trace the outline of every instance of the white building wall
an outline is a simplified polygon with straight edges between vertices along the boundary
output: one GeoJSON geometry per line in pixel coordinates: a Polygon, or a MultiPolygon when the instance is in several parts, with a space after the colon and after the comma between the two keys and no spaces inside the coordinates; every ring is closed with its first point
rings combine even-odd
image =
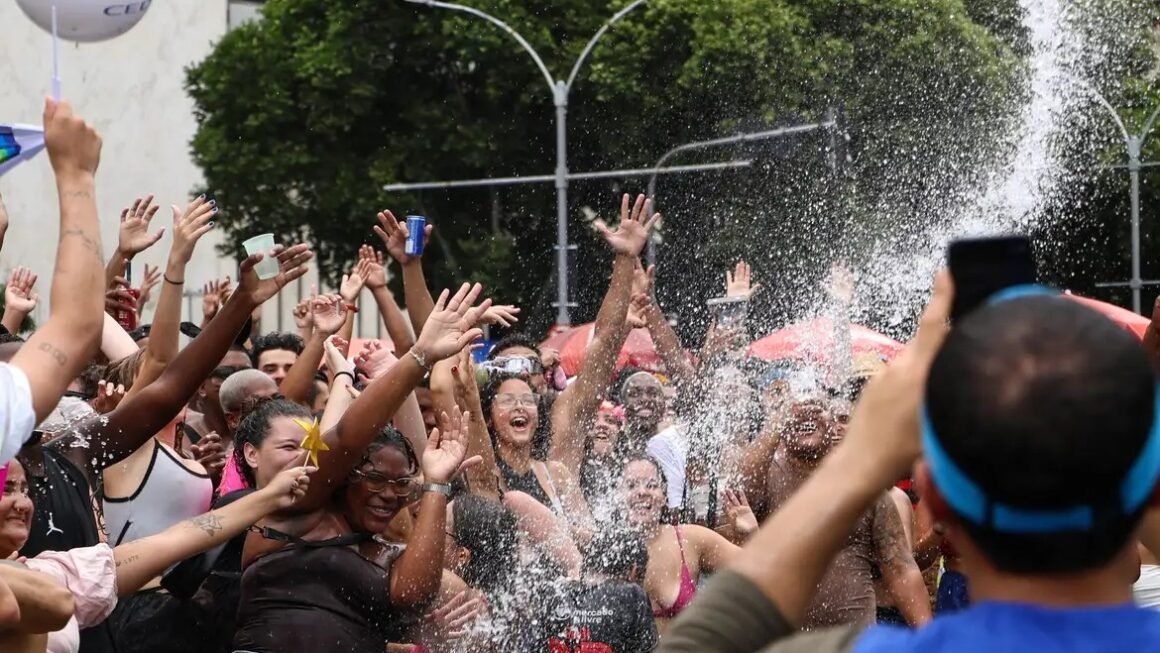
{"type": "MultiPolygon", "coordinates": [[[[185,205],[201,181],[201,173],[191,160],[188,147],[195,130],[191,100],[184,91],[185,67],[203,59],[230,26],[255,16],[257,3],[220,0],[155,0],[141,21],[127,33],[107,42],[87,44],[61,42],[60,59],[63,94],[101,134],[104,141],[97,185],[103,242],[107,255],[115,248],[120,210],[140,195],[153,193],[162,207],[153,224],[166,227],[166,236],[134,262],[135,281],[143,275],[143,262],[163,266],[170,244],[171,204],[185,205]]],[[[21,165],[0,178],[0,190],[12,220],[0,256],[0,281],[6,280],[10,269],[18,264],[32,268],[40,277],[37,289],[43,299],[34,316],[39,321],[48,315],[48,296],[59,229],[55,185],[46,152],[21,165]]],[[[29,20],[13,0],[0,0],[0,122],[40,124],[43,98],[50,90],[52,37],[29,20]]],[[[221,241],[217,231],[204,236],[187,271],[184,319],[201,323],[201,286],[209,280],[229,275],[236,280],[236,262],[221,258],[213,247],[221,241]]],[[[313,272],[301,283],[284,291],[281,302],[270,300],[263,313],[263,330],[281,327],[294,330],[290,313],[300,295],[316,277],[313,272]]],[[[379,333],[372,300],[366,294],[356,333],[375,338],[379,333]]],[[[224,205],[218,221],[230,220],[229,207],[224,205]]],[[[151,308],[146,310],[145,321],[151,320],[151,308]]]]}

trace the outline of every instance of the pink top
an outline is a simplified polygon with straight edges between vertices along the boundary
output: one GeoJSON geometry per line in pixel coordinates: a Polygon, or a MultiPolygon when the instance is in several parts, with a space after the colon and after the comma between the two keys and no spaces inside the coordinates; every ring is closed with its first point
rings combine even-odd
{"type": "Polygon", "coordinates": [[[672,605],[666,608],[660,607],[654,610],[654,617],[669,619],[675,618],[681,611],[691,603],[696,593],[697,587],[685,560],[683,540],[679,526],[674,526],[681,558],[680,582],[678,596],[672,605]]]}
{"type": "Polygon", "coordinates": [[[105,543],[89,547],[77,548],[65,552],[47,551],[25,561],[29,569],[51,576],[69,589],[74,597],[74,616],[65,628],[48,635],[47,653],[77,653],[79,649],[79,629],[94,626],[104,621],[112,612],[117,604],[117,589],[115,565],[113,550],[105,543]]]}
{"type": "Polygon", "coordinates": [[[222,478],[218,490],[218,495],[223,496],[237,490],[245,489],[249,487],[248,483],[240,471],[236,461],[236,457],[230,456],[223,471],[222,478]]]}

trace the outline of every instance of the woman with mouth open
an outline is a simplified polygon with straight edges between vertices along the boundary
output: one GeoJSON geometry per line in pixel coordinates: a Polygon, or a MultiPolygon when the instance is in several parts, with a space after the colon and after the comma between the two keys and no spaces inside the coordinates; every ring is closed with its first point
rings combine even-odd
{"type": "MultiPolygon", "coordinates": [[[[621,481],[621,489],[627,524],[641,533],[648,545],[649,559],[643,584],[652,604],[659,633],[693,600],[700,576],[723,568],[741,549],[713,530],[690,524],[672,525],[665,523],[667,482],[658,464],[650,458],[636,458],[625,466],[621,481]]],[[[735,530],[748,535],[759,527],[742,495],[726,494],[728,511],[735,530]]]]}
{"type": "MultiPolygon", "coordinates": [[[[242,598],[234,649],[256,653],[278,653],[291,650],[340,650],[346,653],[382,653],[388,641],[402,641],[401,626],[410,626],[441,589],[445,518],[453,478],[481,458],[466,456],[465,416],[443,414],[439,429],[433,430],[420,456],[386,423],[436,362],[454,356],[482,335],[476,326],[491,301],[473,307],[482,287],[465,285],[452,297],[444,290],[411,350],[366,388],[331,429],[320,436],[326,447],[318,452],[319,469],[308,493],[292,509],[276,514],[248,535],[243,556],[242,598]],[[378,536],[411,499],[421,470],[425,481],[417,520],[405,552],[378,536]]],[[[249,415],[237,430],[235,450],[245,474],[260,488],[297,453],[304,434],[317,428],[307,410],[289,402],[271,401],[249,415]]]]}

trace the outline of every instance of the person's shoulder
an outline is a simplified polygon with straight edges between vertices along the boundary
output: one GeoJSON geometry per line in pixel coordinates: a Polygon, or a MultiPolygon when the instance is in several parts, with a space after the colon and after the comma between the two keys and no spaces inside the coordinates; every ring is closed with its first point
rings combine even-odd
{"type": "Polygon", "coordinates": [[[851,625],[828,628],[814,631],[800,633],[778,641],[762,649],[758,653],[862,653],[861,644],[865,630],[858,626],[851,625]]]}

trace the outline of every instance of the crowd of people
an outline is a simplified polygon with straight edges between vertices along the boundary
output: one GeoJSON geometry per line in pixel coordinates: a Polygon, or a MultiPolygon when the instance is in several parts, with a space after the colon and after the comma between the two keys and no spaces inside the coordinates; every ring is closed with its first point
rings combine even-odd
{"type": "MultiPolygon", "coordinates": [[[[744,307],[757,286],[744,262],[725,275],[727,304],[695,352],[686,351],[654,297],[655,271],[638,260],[658,217],[647,198],[623,196],[618,224],[594,223],[614,255],[609,283],[578,372],[568,378],[556,353],[518,330],[519,308],[493,302],[478,283],[431,293],[419,256],[407,254],[408,227],[384,210],[372,226],[385,252],[366,244],[336,293],[306,298],[294,311],[297,333],[261,332],[260,307],[308,270],[309,244],[281,245],[241,261],[237,277],[206,283],[201,325],[180,322],[187,263],[219,212],[210,197],[174,207],[168,263],[131,289],[124,273],[137,255],[160,242],[151,195],[123,210],[115,252],[106,259],[94,198],[101,139],[66,103],[45,100],[46,147],[59,189],[60,235],[47,320],[29,332],[24,328],[39,299],[35,274],[16,267],[6,284],[0,357],[0,651],[25,653],[494,651],[604,653],[651,651],[1112,651],[1149,650],[1160,637],[1159,527],[1148,511],[1160,503],[1160,402],[1155,363],[1160,338],[1150,329],[1143,343],[1091,309],[1038,288],[1005,295],[947,327],[954,283],[941,274],[914,340],[894,360],[850,351],[840,332],[829,355],[760,363],[744,355],[749,341],[744,307]],[[351,350],[354,320],[364,289],[371,294],[390,339],[351,350]],[[647,370],[619,364],[622,347],[631,329],[647,329],[664,366],[647,370]],[[475,345],[490,326],[508,332],[478,363],[475,345]],[[402,272],[404,313],[386,282],[388,264],[402,272]],[[138,327],[143,304],[156,294],[152,322],[138,327]],[[258,264],[271,258],[278,272],[258,275],[258,264]]],[[[852,285],[837,274],[833,293],[837,330],[846,325],[852,285]]],[[[0,203],[0,236],[9,220],[0,203]]]]}

